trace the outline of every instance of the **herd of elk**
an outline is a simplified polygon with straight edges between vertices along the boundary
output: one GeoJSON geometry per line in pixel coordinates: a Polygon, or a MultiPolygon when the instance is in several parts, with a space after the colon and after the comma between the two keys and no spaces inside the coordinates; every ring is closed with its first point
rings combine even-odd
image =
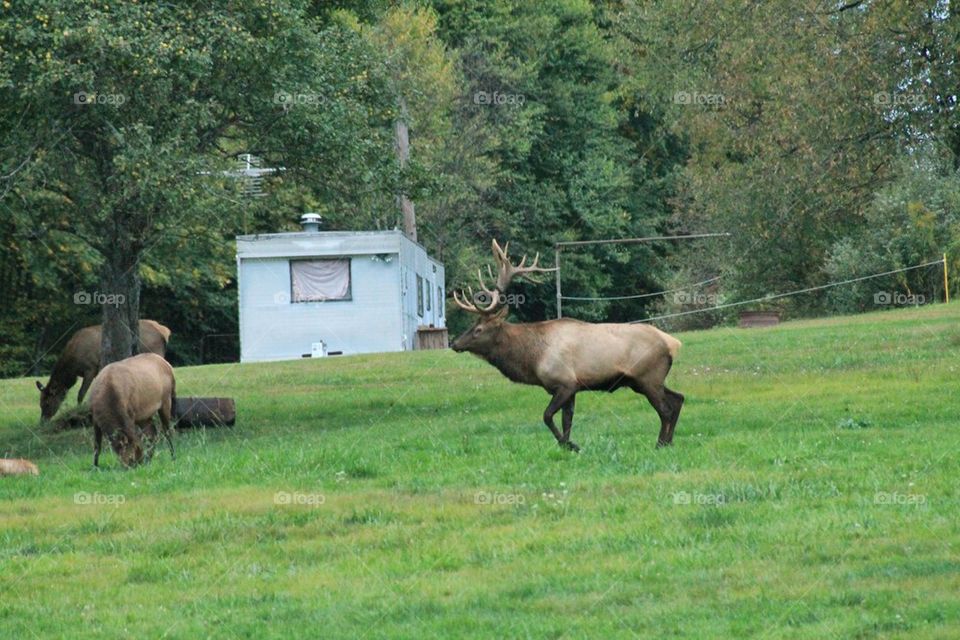
{"type": "MultiPolygon", "coordinates": [[[[78,378],[83,378],[77,399],[78,404],[82,402],[90,386],[100,370],[101,358],[101,325],[94,325],[78,330],[69,340],[53,368],[46,387],[37,380],[36,385],[40,392],[41,419],[48,420],[54,417],[63,402],[67,392],[75,385],[78,378]]],[[[164,357],[171,332],[167,327],[152,320],[139,320],[140,353],[154,353],[164,357]]]]}
{"type": "Polygon", "coordinates": [[[479,316],[475,325],[457,338],[452,345],[454,351],[472,353],[486,360],[512,381],[542,387],[553,396],[543,415],[543,420],[561,446],[579,452],[579,447],[570,440],[576,394],[580,391],[614,391],[622,387],[628,387],[647,398],[659,415],[662,424],[656,446],[670,445],[684,399],[683,395],[667,388],[664,384],[681,342],[653,326],[641,324],[594,324],[566,318],[532,323],[516,324],[507,321],[509,307],[504,304],[509,283],[517,277],[538,283],[535,274],[554,270],[538,267],[539,254],[528,267],[525,256],[516,266],[510,262],[506,249],[493,240],[492,247],[498,270],[493,290],[488,289],[482,273],[478,271],[480,290],[475,296],[470,287],[469,294],[453,295],[458,307],[479,316]],[[557,430],[553,416],[562,409],[562,431],[557,430]]]}
{"type": "MultiPolygon", "coordinates": [[[[488,276],[494,280],[493,290],[488,288],[482,271],[478,270],[479,292],[452,294],[457,306],[478,316],[476,324],[451,343],[455,352],[470,352],[486,360],[513,382],[540,386],[552,396],[542,418],[561,446],[577,452],[580,448],[570,439],[576,394],[581,391],[613,391],[626,386],[647,398],[662,420],[656,446],[670,446],[685,396],[665,387],[665,380],[682,343],[654,326],[639,324],[588,323],[569,318],[522,324],[508,323],[507,289],[515,277],[538,283],[537,274],[555,270],[538,266],[539,253],[529,266],[525,255],[515,266],[508,257],[508,244],[502,248],[495,239],[491,242],[498,274],[487,267],[488,276]],[[557,428],[553,416],[562,409],[562,430],[557,428]]],[[[170,431],[175,398],[174,370],[163,358],[171,331],[153,320],[142,320],[139,325],[141,354],[107,365],[100,371],[100,325],[77,331],[56,363],[47,386],[40,385],[42,419],[51,419],[78,377],[84,379],[77,398],[80,403],[89,388],[94,431],[94,466],[98,466],[104,434],[125,466],[136,465],[151,455],[157,436],[152,419],[159,414],[163,434],[174,454],[170,431]],[[145,449],[143,435],[153,442],[145,449]]],[[[0,473],[35,472],[26,461],[10,460],[0,473]]]]}
{"type": "Polygon", "coordinates": [[[143,461],[145,452],[150,455],[157,436],[152,417],[159,415],[164,436],[174,454],[170,431],[170,423],[175,396],[173,370],[164,358],[171,331],[165,326],[153,320],[139,320],[139,354],[108,365],[101,370],[101,325],[90,326],[79,330],[71,337],[54,366],[47,384],[35,383],[40,392],[41,421],[51,419],[58,411],[68,391],[82,378],[76,403],[81,404],[89,389],[91,412],[94,428],[94,466],[99,466],[102,439],[105,434],[124,465],[131,466],[143,461]],[[144,448],[143,434],[150,440],[150,448],[144,448]]]}

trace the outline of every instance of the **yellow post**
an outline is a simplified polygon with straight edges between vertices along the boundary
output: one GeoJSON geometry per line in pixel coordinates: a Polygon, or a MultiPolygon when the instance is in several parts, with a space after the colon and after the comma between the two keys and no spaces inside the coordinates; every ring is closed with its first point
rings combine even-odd
{"type": "Polygon", "coordinates": [[[947,256],[945,252],[943,255],[944,285],[945,295],[945,302],[949,303],[950,300],[949,293],[948,266],[947,265],[947,256]]]}

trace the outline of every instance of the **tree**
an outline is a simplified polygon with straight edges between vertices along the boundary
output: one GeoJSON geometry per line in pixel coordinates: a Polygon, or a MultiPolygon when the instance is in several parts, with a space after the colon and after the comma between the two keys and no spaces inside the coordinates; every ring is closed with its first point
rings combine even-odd
{"type": "MultiPolygon", "coordinates": [[[[955,273],[960,257],[960,172],[953,168],[953,152],[946,143],[928,145],[899,160],[895,179],[877,192],[866,213],[867,223],[856,233],[835,243],[832,248],[825,268],[831,280],[839,281],[897,269],[902,269],[939,259],[945,252],[955,273]]],[[[930,267],[910,270],[833,289],[828,297],[832,310],[849,313],[876,309],[878,304],[903,303],[899,300],[923,303],[943,298],[943,268],[939,264],[930,267]]]]}
{"type": "MultiPolygon", "coordinates": [[[[946,44],[947,6],[943,3],[827,3],[783,6],[766,3],[733,4],[714,1],[696,6],[680,1],[649,5],[624,3],[618,25],[640,62],[635,77],[638,91],[665,108],[670,129],[685,140],[690,152],[675,203],[675,222],[683,229],[730,231],[733,237],[709,252],[697,248],[679,253],[679,264],[700,275],[724,274],[725,292],[733,298],[748,298],[822,283],[827,256],[835,243],[854,234],[865,224],[875,192],[895,177],[897,155],[944,126],[931,121],[935,96],[944,104],[956,103],[942,79],[949,76],[944,60],[956,60],[946,44]],[[937,61],[919,64],[926,57],[937,61]]],[[[785,300],[783,304],[816,308],[815,298],[785,300]]]]}
{"type": "Polygon", "coordinates": [[[307,17],[308,2],[243,2],[242,11],[232,2],[149,5],[94,3],[68,7],[46,0],[16,4],[0,24],[2,98],[0,124],[12,133],[4,140],[1,189],[16,228],[50,244],[65,238],[83,245],[99,273],[97,295],[102,308],[104,364],[133,354],[137,339],[141,281],[147,263],[164,263],[158,251],[180,246],[196,234],[221,241],[224,231],[236,229],[243,205],[236,197],[236,183],[223,174],[237,154],[249,150],[286,169],[284,181],[309,185],[312,196],[342,202],[346,194],[380,184],[375,175],[386,139],[379,134],[390,111],[382,99],[387,95],[367,46],[355,33],[333,22],[323,29],[307,17]]]}
{"type": "MultiPolygon", "coordinates": [[[[458,252],[452,280],[457,284],[471,282],[477,266],[487,261],[489,238],[512,239],[516,253],[541,251],[549,254],[555,241],[649,235],[664,220],[665,202],[649,181],[653,169],[635,159],[634,150],[648,142],[637,120],[631,120],[632,102],[621,90],[619,43],[607,29],[606,16],[587,1],[516,2],[511,0],[454,2],[435,0],[442,38],[457,54],[467,88],[456,114],[456,131],[475,136],[488,172],[477,181],[476,202],[461,225],[470,242],[458,252]]],[[[654,251],[645,247],[629,252],[611,246],[571,254],[564,264],[564,279],[575,293],[586,295],[643,290],[655,283],[654,251]]],[[[555,312],[552,287],[524,287],[526,303],[515,310],[522,318],[541,319],[555,312]]],[[[575,315],[589,319],[609,318],[610,306],[604,303],[577,307],[575,315]]]]}
{"type": "MultiPolygon", "coordinates": [[[[401,172],[407,170],[410,162],[410,125],[423,134],[425,141],[437,139],[450,132],[448,115],[453,97],[457,87],[452,60],[447,54],[441,41],[435,37],[436,17],[432,11],[421,8],[409,8],[401,6],[390,9],[382,16],[374,29],[369,31],[371,41],[380,49],[384,60],[391,94],[395,97],[396,109],[394,124],[395,147],[401,172]]],[[[403,217],[404,232],[411,239],[417,242],[417,229],[415,207],[410,197],[410,186],[403,186],[397,196],[403,217]]]]}

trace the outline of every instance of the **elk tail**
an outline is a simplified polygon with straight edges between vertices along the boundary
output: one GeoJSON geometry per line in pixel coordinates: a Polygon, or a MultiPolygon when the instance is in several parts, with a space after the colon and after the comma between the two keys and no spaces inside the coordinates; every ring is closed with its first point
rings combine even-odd
{"type": "Polygon", "coordinates": [[[167,327],[159,323],[155,322],[156,328],[161,335],[163,339],[165,344],[168,343],[171,335],[171,330],[167,327]]]}
{"type": "Polygon", "coordinates": [[[656,331],[660,334],[666,345],[670,354],[671,358],[676,358],[680,348],[682,345],[681,341],[666,333],[654,327],[656,331]]]}

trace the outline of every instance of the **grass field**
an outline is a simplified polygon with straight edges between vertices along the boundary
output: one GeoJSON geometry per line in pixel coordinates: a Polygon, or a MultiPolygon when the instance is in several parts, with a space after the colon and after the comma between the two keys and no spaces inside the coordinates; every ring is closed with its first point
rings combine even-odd
{"type": "Polygon", "coordinates": [[[644,399],[628,391],[580,395],[573,434],[583,453],[561,451],[539,419],[549,397],[540,389],[512,385],[490,366],[468,355],[437,351],[265,364],[206,366],[177,370],[179,395],[229,395],[237,398],[238,422],[234,429],[178,433],[176,461],[162,447],[148,466],[124,472],[112,452],[105,452],[100,473],[92,469],[92,435],[82,431],[55,433],[38,426],[38,395],[31,378],[0,381],[0,455],[31,458],[42,468],[40,477],[0,478],[0,638],[293,638],[960,638],[960,427],[960,303],[782,325],[774,329],[689,332],[667,383],[688,397],[671,449],[654,450],[659,420],[644,399]]]}

